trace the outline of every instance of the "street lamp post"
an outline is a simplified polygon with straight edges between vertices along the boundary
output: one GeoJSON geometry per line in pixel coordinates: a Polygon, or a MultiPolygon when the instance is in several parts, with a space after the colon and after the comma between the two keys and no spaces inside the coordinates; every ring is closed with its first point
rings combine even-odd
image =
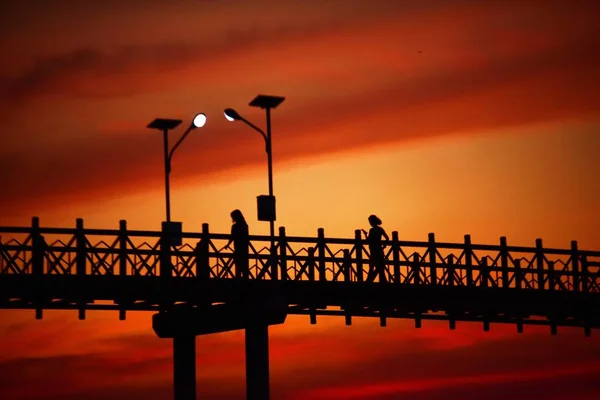
{"type": "MultiPolygon", "coordinates": [[[[169,152],[168,147],[168,131],[175,128],[181,124],[182,120],[157,118],[146,127],[163,131],[164,164],[165,170],[165,186],[166,220],[162,225],[160,274],[162,288],[161,293],[161,298],[160,313],[164,312],[168,304],[168,293],[171,288],[168,281],[172,274],[171,245],[180,245],[182,240],[181,233],[181,222],[171,222],[170,207],[170,185],[169,178],[171,170],[171,161],[174,152],[193,129],[203,127],[206,122],[206,116],[201,113],[196,115],[188,128],[169,152]]],[[[195,335],[192,333],[173,335],[174,392],[174,400],[196,400],[195,353],[195,335]]]]}
{"type": "Polygon", "coordinates": [[[273,192],[272,150],[271,131],[271,109],[275,108],[286,99],[283,97],[259,95],[249,103],[250,106],[257,107],[266,110],[266,117],[267,131],[266,133],[261,129],[244,118],[234,110],[230,108],[224,111],[225,117],[230,121],[240,120],[248,125],[261,134],[265,140],[268,168],[268,185],[269,193],[268,197],[258,198],[264,202],[259,204],[259,220],[268,220],[270,223],[270,232],[271,248],[274,248],[274,239],[275,235],[274,228],[274,224],[276,217],[275,198],[273,192]],[[260,209],[262,204],[263,210],[260,209]]]}
{"type": "Polygon", "coordinates": [[[151,122],[147,127],[151,129],[156,129],[163,132],[164,163],[165,173],[165,187],[166,209],[166,220],[167,224],[171,224],[170,213],[170,185],[169,178],[171,170],[171,160],[174,152],[193,129],[199,128],[204,126],[206,122],[206,118],[205,114],[201,113],[196,115],[191,124],[169,153],[168,146],[168,131],[174,129],[182,123],[183,120],[158,118],[151,122]]]}
{"type": "MultiPolygon", "coordinates": [[[[275,239],[274,224],[276,217],[275,199],[273,191],[271,128],[270,111],[275,108],[284,101],[284,97],[259,95],[248,104],[266,110],[267,133],[244,118],[234,110],[229,108],[224,111],[226,119],[230,121],[241,120],[262,135],[265,141],[268,166],[268,174],[269,196],[258,196],[258,220],[270,222],[270,244],[271,276],[273,280],[277,280],[277,267],[275,253],[275,239]]],[[[268,324],[257,323],[246,328],[246,374],[247,400],[268,400],[270,396],[269,381],[268,324]]]]}

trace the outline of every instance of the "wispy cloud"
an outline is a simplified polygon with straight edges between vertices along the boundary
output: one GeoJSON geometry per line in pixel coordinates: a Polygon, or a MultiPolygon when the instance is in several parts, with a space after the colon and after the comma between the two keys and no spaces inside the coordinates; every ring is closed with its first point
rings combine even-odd
{"type": "MultiPolygon", "coordinates": [[[[350,327],[304,330],[298,335],[271,333],[271,371],[273,391],[290,398],[318,399],[323,398],[386,398],[408,393],[420,399],[428,399],[445,392],[456,396],[464,395],[474,387],[496,393],[500,385],[531,391],[551,386],[560,394],[570,390],[567,382],[578,379],[582,396],[594,388],[595,376],[600,370],[597,360],[600,348],[593,339],[575,340],[582,332],[570,330],[562,332],[560,336],[550,336],[548,332],[518,335],[512,331],[514,327],[499,327],[485,334],[477,324],[467,324],[451,332],[441,323],[415,330],[408,322],[385,328],[365,323],[350,327]]],[[[42,393],[52,398],[87,393],[93,398],[110,393],[142,393],[150,383],[168,386],[171,372],[171,341],[159,339],[149,333],[132,333],[96,339],[91,351],[83,354],[60,354],[44,357],[19,357],[3,361],[0,367],[5,372],[0,379],[0,391],[25,399],[36,398],[42,393]],[[29,385],[33,378],[37,385],[29,385]]],[[[242,332],[203,336],[197,339],[197,359],[199,385],[206,394],[240,396],[244,389],[244,338],[242,332]]]]}
{"type": "Polygon", "coordinates": [[[598,388],[593,382],[595,377],[600,370],[600,364],[552,369],[545,368],[534,371],[521,371],[493,374],[475,374],[467,376],[446,378],[433,378],[410,380],[401,378],[397,380],[361,385],[349,385],[345,383],[338,387],[324,388],[298,393],[295,398],[300,399],[390,399],[410,395],[412,399],[426,400],[424,399],[446,398],[459,399],[479,394],[478,398],[484,398],[490,400],[503,399],[517,392],[527,398],[541,394],[545,398],[558,399],[567,396],[574,399],[586,399],[595,393],[598,388]],[[572,386],[577,381],[577,389],[573,391],[572,386]]]}
{"type": "MultiPolygon", "coordinates": [[[[210,92],[210,134],[202,137],[202,150],[183,149],[178,157],[184,175],[195,176],[263,163],[262,147],[250,134],[215,124],[228,95],[227,105],[244,104],[255,90],[284,95],[289,99],[276,113],[276,129],[275,148],[279,162],[412,138],[500,126],[576,118],[594,118],[600,109],[600,97],[595,77],[600,65],[599,40],[592,26],[574,24],[559,16],[559,8],[555,3],[543,20],[533,20],[535,8],[530,4],[519,13],[508,4],[495,5],[496,20],[490,10],[463,4],[455,10],[446,8],[413,10],[412,20],[398,14],[404,24],[397,24],[391,16],[401,11],[390,8],[390,17],[372,14],[359,26],[355,14],[351,19],[260,27],[223,29],[218,36],[202,41],[176,41],[132,45],[119,43],[107,48],[87,47],[44,57],[11,80],[4,80],[5,99],[21,99],[23,106],[40,95],[58,95],[67,99],[65,106],[85,107],[84,122],[56,124],[65,130],[49,140],[44,123],[32,127],[24,141],[2,130],[7,146],[0,150],[0,170],[19,172],[2,176],[3,193],[0,204],[11,208],[33,199],[58,200],[120,192],[121,188],[158,183],[156,163],[161,148],[143,131],[155,98],[178,98],[188,87],[201,87],[203,97],[210,92]],[[131,100],[119,100],[120,107],[131,107],[131,114],[120,136],[109,119],[89,112],[110,106],[108,100],[136,94],[131,100]],[[105,97],[100,104],[87,97],[105,97]],[[112,127],[109,139],[106,134],[106,126],[112,127]],[[133,105],[134,98],[146,103],[133,105]],[[560,33],[550,22],[562,27],[560,33]],[[84,96],[81,103],[72,99],[84,96]]],[[[187,110],[192,102],[186,101],[167,110],[187,110]]]]}

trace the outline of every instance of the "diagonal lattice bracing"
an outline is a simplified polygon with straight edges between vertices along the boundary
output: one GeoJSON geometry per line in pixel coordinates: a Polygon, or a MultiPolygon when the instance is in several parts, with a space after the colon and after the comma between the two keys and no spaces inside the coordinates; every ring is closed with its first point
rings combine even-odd
{"type": "MultiPolygon", "coordinates": [[[[551,288],[561,290],[597,291],[600,284],[598,280],[598,252],[580,251],[574,255],[565,250],[550,250],[546,253],[536,254],[540,250],[533,248],[519,248],[513,252],[504,252],[494,246],[477,246],[472,249],[456,248],[449,252],[443,252],[443,244],[432,250],[427,242],[399,242],[396,249],[393,243],[387,245],[385,264],[385,277],[388,282],[440,285],[471,285],[487,287],[536,289],[551,288]],[[421,251],[409,252],[420,247],[421,251]]],[[[276,243],[274,259],[291,280],[306,280],[343,281],[347,276],[350,282],[363,280],[369,267],[369,252],[364,243],[325,243],[319,247],[297,246],[291,239],[285,245],[286,266],[281,263],[281,247],[276,243]],[[317,277],[311,277],[308,271],[312,260],[317,266],[317,277]]],[[[110,240],[100,240],[94,243],[86,239],[84,243],[85,260],[88,265],[85,274],[98,275],[115,275],[123,262],[127,268],[125,275],[158,276],[160,242],[157,238],[154,242],[146,240],[135,244],[127,237],[125,253],[120,252],[118,237],[110,240]]],[[[46,263],[45,274],[74,274],[78,252],[75,235],[66,240],[58,239],[46,246],[43,252],[46,263]]],[[[30,238],[23,243],[12,239],[4,240],[0,245],[1,272],[5,274],[32,274],[32,247],[30,238]]],[[[210,240],[208,257],[216,278],[232,278],[234,268],[231,250],[220,249],[210,240]]],[[[192,277],[196,274],[193,247],[188,244],[171,249],[174,275],[192,277]]],[[[250,245],[250,256],[255,272],[252,278],[258,278],[257,272],[265,271],[260,279],[272,279],[269,272],[270,254],[268,247],[258,240],[250,245]]]]}

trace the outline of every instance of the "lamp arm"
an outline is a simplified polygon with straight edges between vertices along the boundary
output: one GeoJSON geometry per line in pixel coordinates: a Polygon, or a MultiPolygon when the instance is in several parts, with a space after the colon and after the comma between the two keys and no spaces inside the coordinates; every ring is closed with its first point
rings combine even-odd
{"type": "Polygon", "coordinates": [[[266,152],[269,153],[268,142],[267,136],[264,131],[259,128],[244,118],[242,117],[240,117],[240,121],[241,120],[248,125],[261,134],[261,135],[265,141],[266,148],[266,152]]]}
{"type": "Polygon", "coordinates": [[[169,169],[170,172],[170,165],[172,156],[175,151],[178,147],[183,141],[193,128],[193,127],[191,124],[190,126],[176,143],[171,150],[168,155],[169,169]]]}

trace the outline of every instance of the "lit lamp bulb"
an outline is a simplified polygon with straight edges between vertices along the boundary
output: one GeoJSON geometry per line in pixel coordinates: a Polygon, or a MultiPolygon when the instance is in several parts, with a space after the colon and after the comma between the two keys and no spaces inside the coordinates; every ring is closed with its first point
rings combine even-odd
{"type": "Polygon", "coordinates": [[[196,128],[200,128],[204,126],[206,122],[207,118],[204,113],[200,113],[195,116],[193,120],[193,126],[196,128]]]}

